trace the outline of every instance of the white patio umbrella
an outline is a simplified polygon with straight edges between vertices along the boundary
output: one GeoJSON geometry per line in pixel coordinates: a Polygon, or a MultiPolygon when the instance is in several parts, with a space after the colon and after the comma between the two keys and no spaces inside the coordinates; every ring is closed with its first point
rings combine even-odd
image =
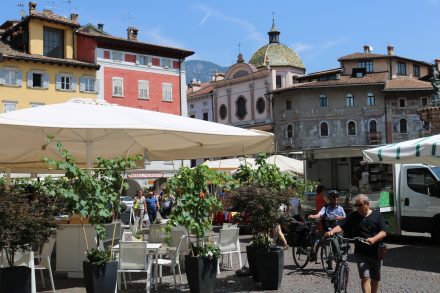
{"type": "MultiPolygon", "coordinates": [[[[256,169],[256,164],[254,158],[242,158],[235,158],[211,161],[207,160],[203,164],[208,166],[208,168],[215,170],[224,171],[228,171],[234,173],[238,169],[240,165],[244,165],[246,163],[250,168],[256,169]]],[[[303,175],[303,163],[302,161],[291,158],[281,155],[272,155],[266,159],[266,162],[270,164],[276,164],[282,173],[288,172],[298,175],[303,175]]]]}
{"type": "Polygon", "coordinates": [[[425,137],[402,142],[393,144],[386,145],[366,150],[363,151],[364,161],[371,163],[382,163],[386,164],[403,163],[421,163],[440,166],[440,135],[432,135],[434,136],[425,137]]]}
{"type": "Polygon", "coordinates": [[[273,134],[256,130],[249,130],[211,122],[174,115],[113,105],[103,101],[87,99],[73,99],[68,102],[8,112],[0,115],[0,166],[14,171],[25,170],[44,170],[48,168],[42,161],[43,157],[60,158],[53,143],[46,145],[46,136],[51,136],[56,141],[60,141],[67,150],[71,152],[79,166],[91,166],[91,162],[97,157],[109,158],[128,155],[147,154],[148,160],[170,160],[243,155],[261,152],[271,152],[273,145],[273,134]]]}

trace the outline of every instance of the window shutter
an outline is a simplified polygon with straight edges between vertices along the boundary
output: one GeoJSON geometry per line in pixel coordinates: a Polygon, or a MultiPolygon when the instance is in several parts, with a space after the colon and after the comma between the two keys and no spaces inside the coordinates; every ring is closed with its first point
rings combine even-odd
{"type": "Polygon", "coordinates": [[[100,89],[99,88],[99,79],[95,79],[94,88],[95,93],[99,93],[100,89]]]}
{"type": "Polygon", "coordinates": [[[6,70],[2,69],[0,69],[0,84],[3,84],[1,85],[5,84],[5,78],[6,70]]]}
{"type": "Polygon", "coordinates": [[[59,90],[61,89],[61,75],[56,75],[56,89],[59,90]]]}
{"type": "Polygon", "coordinates": [[[47,89],[49,86],[49,77],[47,73],[44,73],[43,76],[43,88],[47,89]]]}
{"type": "Polygon", "coordinates": [[[77,85],[77,78],[75,76],[71,76],[72,83],[71,84],[71,91],[76,91],[77,85]]]}
{"type": "Polygon", "coordinates": [[[85,79],[84,77],[80,77],[80,92],[84,92],[85,90],[85,79]]]}
{"type": "Polygon", "coordinates": [[[33,84],[32,79],[33,73],[32,71],[28,71],[27,76],[27,87],[33,87],[33,84]]]}
{"type": "Polygon", "coordinates": [[[16,79],[17,77],[16,84],[17,86],[21,87],[22,85],[22,71],[18,70],[16,74],[16,79]]]}

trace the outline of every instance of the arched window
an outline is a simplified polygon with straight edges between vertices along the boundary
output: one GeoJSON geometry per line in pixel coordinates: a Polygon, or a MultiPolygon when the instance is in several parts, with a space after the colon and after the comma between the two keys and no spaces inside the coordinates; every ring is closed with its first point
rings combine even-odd
{"type": "Polygon", "coordinates": [[[292,138],[293,136],[293,127],[290,123],[287,127],[287,138],[292,138]]]}
{"type": "Polygon", "coordinates": [[[260,97],[261,98],[258,98],[256,105],[256,109],[259,114],[262,114],[265,110],[266,103],[265,102],[264,98],[260,97]]]}
{"type": "Polygon", "coordinates": [[[219,115],[221,119],[221,120],[225,120],[227,116],[227,109],[226,105],[222,104],[219,109],[219,115]]]}
{"type": "Polygon", "coordinates": [[[375,98],[375,97],[373,93],[368,93],[367,96],[367,104],[368,106],[372,106],[376,105],[375,98]]]}
{"type": "Polygon", "coordinates": [[[320,125],[320,136],[324,137],[328,137],[329,135],[329,130],[328,123],[326,122],[321,122],[320,125]]]}
{"type": "Polygon", "coordinates": [[[238,119],[242,120],[246,117],[247,113],[246,105],[247,101],[243,96],[241,96],[237,99],[236,104],[236,115],[238,119]]]}
{"type": "Polygon", "coordinates": [[[406,134],[407,132],[407,120],[405,118],[401,118],[399,122],[399,132],[403,134],[406,134]]]}
{"type": "Polygon", "coordinates": [[[249,75],[249,73],[245,70],[240,70],[234,74],[233,77],[233,78],[237,78],[249,75]]]}
{"type": "Polygon", "coordinates": [[[349,121],[347,124],[347,134],[350,136],[355,136],[356,134],[356,125],[355,121],[349,121]]]}
{"type": "Polygon", "coordinates": [[[354,98],[352,94],[347,94],[346,97],[346,106],[349,107],[353,107],[354,105],[354,98]]]}
{"type": "Polygon", "coordinates": [[[372,133],[376,133],[377,131],[377,121],[373,119],[372,118],[369,122],[369,132],[372,133]]]}

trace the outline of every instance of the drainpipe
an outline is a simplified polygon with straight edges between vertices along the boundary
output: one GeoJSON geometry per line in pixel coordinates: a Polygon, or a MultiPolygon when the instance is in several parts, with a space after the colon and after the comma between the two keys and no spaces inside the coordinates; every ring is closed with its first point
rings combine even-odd
{"type": "Polygon", "coordinates": [[[180,106],[180,117],[182,114],[182,90],[181,86],[182,70],[182,66],[184,59],[185,58],[180,58],[179,61],[179,92],[180,100],[179,98],[180,106]]]}

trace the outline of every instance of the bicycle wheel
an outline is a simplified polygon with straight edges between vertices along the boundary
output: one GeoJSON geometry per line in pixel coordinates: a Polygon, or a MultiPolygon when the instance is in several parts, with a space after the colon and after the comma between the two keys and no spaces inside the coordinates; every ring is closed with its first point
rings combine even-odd
{"type": "Polygon", "coordinates": [[[347,293],[348,278],[349,270],[348,264],[344,262],[341,266],[338,272],[337,280],[336,293],[347,293]]]}
{"type": "Polygon", "coordinates": [[[293,246],[292,249],[292,254],[295,264],[301,269],[302,269],[308,264],[311,247],[293,246]]]}
{"type": "Polygon", "coordinates": [[[330,276],[334,273],[336,264],[335,259],[332,248],[329,242],[324,242],[324,243],[321,248],[321,263],[324,269],[328,276],[330,276]]]}

